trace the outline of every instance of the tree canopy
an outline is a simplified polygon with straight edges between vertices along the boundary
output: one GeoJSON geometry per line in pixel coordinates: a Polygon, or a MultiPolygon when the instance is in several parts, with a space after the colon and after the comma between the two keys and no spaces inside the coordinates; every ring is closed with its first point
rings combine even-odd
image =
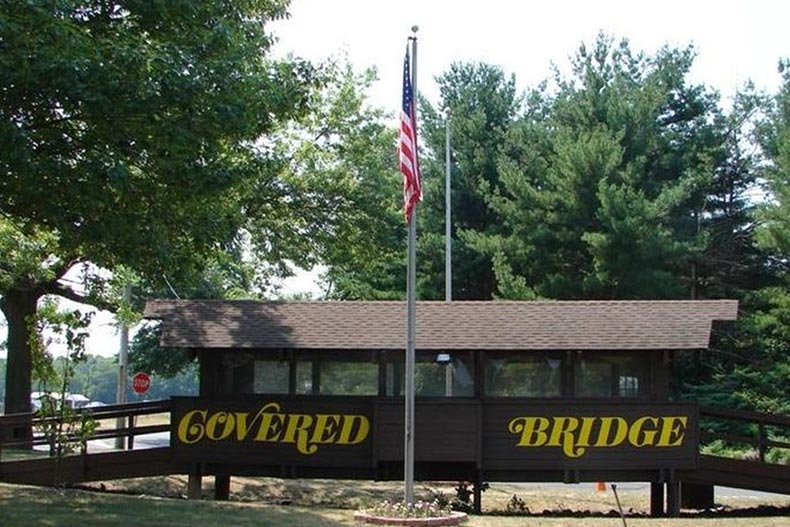
{"type": "MultiPolygon", "coordinates": [[[[782,61],[783,89],[773,98],[746,85],[727,106],[713,89],[690,81],[695,49],[663,47],[651,55],[633,50],[628,42],[601,35],[590,45],[580,45],[567,70],[556,67],[553,77],[523,94],[517,91],[514,78],[494,65],[458,62],[437,78],[441,98],[435,105],[423,99],[419,116],[424,200],[418,211],[418,287],[421,300],[444,297],[444,214],[445,132],[448,120],[452,145],[453,299],[680,299],[733,298],[740,300],[742,312],[738,324],[716,330],[709,353],[678,358],[678,394],[707,403],[783,412],[790,395],[775,391],[787,369],[788,287],[788,155],[788,63],[782,61]],[[768,198],[762,206],[754,197],[761,185],[768,198]]],[[[402,275],[394,281],[393,267],[364,265],[384,254],[400,273],[405,261],[405,231],[394,224],[385,236],[374,234],[339,244],[344,266],[327,259],[330,276],[342,269],[355,269],[353,288],[339,281],[335,293],[340,298],[402,298],[405,289],[402,275]]],[[[399,202],[399,187],[367,194],[371,204],[399,202]]]]}
{"type": "Polygon", "coordinates": [[[51,294],[103,306],[115,304],[105,276],[90,269],[130,269],[153,286],[193,282],[229,254],[244,255],[259,280],[283,269],[285,259],[307,264],[328,217],[324,206],[329,194],[283,171],[285,162],[266,138],[309,113],[313,90],[320,85],[320,76],[310,64],[294,59],[274,60],[267,54],[272,42],[267,22],[286,16],[287,2],[278,0],[167,2],[127,2],[40,0],[23,3],[5,1],[0,4],[0,136],[4,147],[0,153],[0,304],[9,325],[6,411],[27,411],[31,375],[26,323],[41,296],[51,294]],[[92,264],[81,287],[75,288],[61,279],[69,269],[85,261],[92,264]]]}

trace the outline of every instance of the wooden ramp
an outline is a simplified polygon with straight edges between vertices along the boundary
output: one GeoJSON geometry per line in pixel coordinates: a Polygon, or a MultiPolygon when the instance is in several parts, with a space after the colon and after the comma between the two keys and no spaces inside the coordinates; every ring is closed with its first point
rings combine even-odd
{"type": "Polygon", "coordinates": [[[62,459],[59,467],[56,458],[46,458],[12,461],[0,463],[0,482],[48,486],[64,482],[69,484],[93,481],[186,473],[188,468],[173,460],[171,447],[162,447],[141,450],[121,451],[67,456],[62,459]]]}
{"type": "Polygon", "coordinates": [[[790,465],[773,464],[756,461],[749,461],[702,455],[700,459],[700,465],[698,470],[685,472],[680,475],[680,480],[685,483],[731,487],[784,494],[790,494],[790,465]]]}

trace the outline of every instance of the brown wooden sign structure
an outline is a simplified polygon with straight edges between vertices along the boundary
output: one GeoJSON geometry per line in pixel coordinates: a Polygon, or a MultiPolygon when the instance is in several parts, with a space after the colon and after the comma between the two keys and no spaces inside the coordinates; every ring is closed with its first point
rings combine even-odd
{"type": "MultiPolygon", "coordinates": [[[[681,474],[699,468],[699,410],[693,405],[669,401],[676,354],[708,347],[713,322],[737,319],[737,301],[712,301],[662,301],[418,302],[417,311],[415,478],[424,480],[471,481],[475,483],[475,507],[479,509],[481,481],[650,481],[652,513],[663,511],[665,483],[667,510],[678,512],[681,474]]],[[[146,317],[162,320],[162,346],[193,350],[200,364],[200,398],[175,398],[170,437],[176,458],[190,466],[190,494],[198,496],[201,476],[216,475],[216,496],[227,496],[231,474],[301,477],[399,479],[403,477],[405,375],[403,358],[405,307],[403,302],[283,302],[158,300],[147,303],[146,317]]]]}
{"type": "MultiPolygon", "coordinates": [[[[612,405],[599,403],[569,402],[538,403],[518,400],[496,401],[420,401],[417,406],[416,461],[428,463],[468,463],[483,471],[576,470],[639,470],[694,469],[698,462],[698,411],[695,405],[649,403],[612,405]]],[[[403,408],[397,401],[358,397],[306,398],[265,396],[233,400],[174,398],[171,439],[176,455],[186,461],[270,466],[360,468],[376,469],[380,462],[400,461],[403,457],[403,408]]]]}
{"type": "Polygon", "coordinates": [[[370,467],[372,456],[372,404],[364,400],[351,400],[340,403],[326,400],[314,401],[266,397],[251,399],[218,401],[211,399],[173,398],[171,441],[176,456],[185,460],[204,462],[223,462],[266,465],[341,467],[370,467]]]}

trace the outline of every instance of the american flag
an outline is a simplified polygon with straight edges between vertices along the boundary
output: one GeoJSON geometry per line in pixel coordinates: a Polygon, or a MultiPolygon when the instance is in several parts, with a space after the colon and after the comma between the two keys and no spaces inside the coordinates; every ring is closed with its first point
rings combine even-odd
{"type": "Polygon", "coordinates": [[[407,222],[409,221],[414,207],[422,198],[416,148],[417,142],[414,96],[411,80],[410,58],[407,46],[404,62],[403,92],[399,146],[400,169],[404,177],[403,191],[404,195],[404,212],[407,222]]]}

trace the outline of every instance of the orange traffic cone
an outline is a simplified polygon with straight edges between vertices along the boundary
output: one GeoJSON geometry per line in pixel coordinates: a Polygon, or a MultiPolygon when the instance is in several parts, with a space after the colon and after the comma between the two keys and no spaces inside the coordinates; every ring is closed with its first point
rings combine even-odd
{"type": "Polygon", "coordinates": [[[599,492],[605,492],[606,490],[606,483],[601,481],[598,481],[596,485],[596,491],[599,492]]]}

